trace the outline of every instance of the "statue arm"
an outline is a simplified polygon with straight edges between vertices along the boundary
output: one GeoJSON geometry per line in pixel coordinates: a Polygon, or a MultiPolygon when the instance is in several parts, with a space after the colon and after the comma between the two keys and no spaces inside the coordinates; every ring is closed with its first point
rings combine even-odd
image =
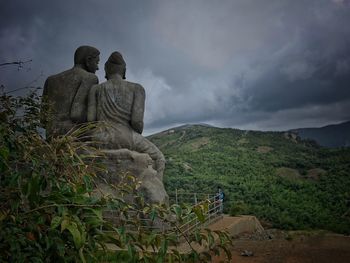
{"type": "Polygon", "coordinates": [[[145,93],[144,89],[141,85],[137,85],[135,90],[134,97],[133,105],[131,115],[131,127],[137,132],[141,134],[142,134],[143,130],[143,124],[144,126],[143,120],[144,116],[145,100],[145,93]]]}
{"type": "Polygon", "coordinates": [[[73,121],[78,123],[85,122],[87,118],[86,113],[88,96],[90,88],[93,85],[98,84],[98,80],[96,76],[92,76],[82,81],[73,100],[70,111],[70,116],[72,120],[73,121]]]}
{"type": "Polygon", "coordinates": [[[88,99],[87,116],[87,120],[88,122],[92,121],[96,121],[97,119],[97,102],[96,98],[97,92],[96,94],[97,89],[97,85],[93,85],[95,86],[92,86],[89,92],[88,99]]]}

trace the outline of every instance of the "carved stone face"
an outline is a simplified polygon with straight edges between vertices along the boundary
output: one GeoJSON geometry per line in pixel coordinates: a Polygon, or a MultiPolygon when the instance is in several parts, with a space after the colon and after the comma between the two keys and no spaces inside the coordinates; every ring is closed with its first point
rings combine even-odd
{"type": "Polygon", "coordinates": [[[89,56],[88,58],[87,56],[86,63],[86,70],[91,73],[95,73],[97,69],[98,70],[99,69],[98,66],[100,60],[99,56],[93,57],[89,56]]]}

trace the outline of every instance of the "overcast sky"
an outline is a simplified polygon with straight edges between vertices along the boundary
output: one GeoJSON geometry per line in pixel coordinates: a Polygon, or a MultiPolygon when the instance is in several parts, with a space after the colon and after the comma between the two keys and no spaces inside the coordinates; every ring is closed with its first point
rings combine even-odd
{"type": "Polygon", "coordinates": [[[350,0],[226,0],[207,1],[187,0],[138,0],[94,0],[74,1],[0,0],[0,63],[33,59],[20,70],[13,66],[0,67],[1,81],[7,91],[27,86],[42,86],[47,76],[72,68],[74,50],[81,45],[93,45],[101,51],[100,69],[97,73],[100,83],[104,81],[103,64],[113,51],[121,51],[127,63],[127,79],[142,84],[146,91],[145,133],[148,134],[186,123],[206,123],[221,127],[231,127],[243,129],[280,130],[303,127],[319,126],[350,120],[350,0]]]}

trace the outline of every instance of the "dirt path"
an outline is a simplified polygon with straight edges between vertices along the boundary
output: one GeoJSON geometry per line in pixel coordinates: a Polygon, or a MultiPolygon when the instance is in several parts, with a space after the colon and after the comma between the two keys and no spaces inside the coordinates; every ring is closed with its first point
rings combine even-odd
{"type": "MultiPolygon", "coordinates": [[[[272,232],[266,231],[265,237],[257,237],[246,235],[239,238],[235,239],[232,251],[233,258],[231,262],[240,263],[327,263],[350,263],[350,237],[322,232],[286,232],[273,230],[272,232]],[[245,251],[246,254],[254,253],[252,256],[242,256],[241,253],[245,251]]],[[[225,258],[220,258],[216,257],[212,262],[218,263],[225,258]]]]}

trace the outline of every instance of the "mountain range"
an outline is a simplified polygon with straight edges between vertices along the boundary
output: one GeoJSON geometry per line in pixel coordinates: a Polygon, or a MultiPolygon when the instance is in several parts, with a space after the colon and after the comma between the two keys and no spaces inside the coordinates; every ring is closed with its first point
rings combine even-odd
{"type": "Polygon", "coordinates": [[[302,139],[310,139],[315,141],[321,146],[334,148],[337,147],[350,147],[350,121],[349,121],[338,124],[330,125],[318,128],[302,128],[290,130],[290,132],[295,133],[302,139]]]}

